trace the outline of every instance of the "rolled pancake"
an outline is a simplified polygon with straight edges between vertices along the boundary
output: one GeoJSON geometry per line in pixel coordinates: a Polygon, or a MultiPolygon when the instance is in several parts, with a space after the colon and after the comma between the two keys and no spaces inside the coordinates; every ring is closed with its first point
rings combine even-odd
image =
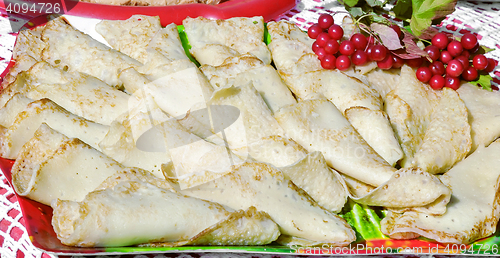
{"type": "Polygon", "coordinates": [[[364,195],[359,195],[349,194],[351,199],[358,203],[373,206],[380,206],[393,209],[420,210],[428,214],[443,214],[446,210],[446,205],[450,200],[451,194],[451,190],[436,177],[419,168],[403,168],[397,171],[388,181],[364,195]]]}
{"type": "Polygon", "coordinates": [[[367,195],[376,188],[370,185],[364,183],[358,180],[348,176],[344,174],[340,174],[346,185],[348,190],[352,195],[357,196],[363,196],[367,195]]]}
{"type": "Polygon", "coordinates": [[[277,225],[271,221],[266,214],[250,209],[246,212],[235,212],[218,204],[177,194],[138,180],[132,180],[119,183],[113,187],[89,193],[82,202],[66,201],[57,200],[52,203],[54,214],[52,221],[56,234],[63,244],[72,246],[89,247],[103,247],[124,246],[160,242],[176,242],[181,245],[200,239],[201,243],[218,244],[230,244],[232,239],[237,243],[249,245],[257,245],[270,243],[278,237],[279,233],[277,225]],[[248,239],[242,240],[238,235],[234,236],[230,235],[243,232],[247,233],[248,239]],[[230,219],[237,220],[239,223],[221,223],[230,219]]]}
{"type": "Polygon", "coordinates": [[[70,137],[78,138],[84,142],[95,148],[99,148],[98,144],[104,137],[109,130],[108,126],[95,123],[74,115],[65,110],[48,99],[43,99],[34,101],[25,106],[25,109],[17,115],[12,125],[7,128],[7,131],[0,135],[1,143],[1,157],[13,159],[17,158],[24,144],[32,138],[35,132],[43,122],[47,124],[54,129],[70,137]]]}
{"type": "Polygon", "coordinates": [[[341,211],[347,201],[348,196],[346,187],[343,183],[343,181],[339,174],[333,171],[328,166],[323,156],[320,152],[312,152],[304,158],[289,166],[283,167],[280,168],[285,176],[291,180],[296,185],[302,189],[316,201],[319,205],[328,210],[337,213],[341,211]]]}
{"type": "Polygon", "coordinates": [[[425,133],[429,125],[431,119],[431,115],[438,102],[438,95],[435,91],[431,89],[429,85],[421,82],[417,79],[414,70],[405,65],[401,69],[401,75],[396,88],[386,95],[385,110],[388,115],[402,149],[405,155],[400,163],[402,167],[407,167],[411,166],[414,155],[421,146],[425,133]]]}
{"type": "MultiPolygon", "coordinates": [[[[149,99],[149,110],[154,110],[160,107],[155,100],[159,101],[166,112],[177,118],[184,127],[194,134],[202,138],[220,145],[225,144],[219,137],[213,134],[210,117],[208,113],[210,109],[213,117],[215,114],[211,108],[206,107],[205,96],[211,94],[212,89],[202,74],[199,73],[191,62],[184,60],[178,60],[166,65],[163,65],[154,70],[163,70],[162,75],[173,74],[170,77],[160,78],[154,82],[149,79],[158,75],[152,75],[146,76],[138,72],[133,68],[126,69],[120,73],[120,77],[123,81],[127,91],[135,93],[131,96],[137,99],[149,99]],[[189,82],[179,87],[185,79],[176,80],[181,77],[186,73],[191,76],[189,82]],[[185,64],[189,63],[189,70],[183,70],[174,64],[185,64]],[[193,79],[197,77],[199,80],[193,79]],[[171,101],[164,101],[168,99],[171,101]]],[[[149,116],[154,114],[150,111],[146,111],[149,116]]],[[[150,124],[146,119],[145,123],[150,124]]]]}
{"type": "Polygon", "coordinates": [[[466,83],[461,85],[461,86],[457,91],[460,97],[463,101],[468,111],[468,119],[471,126],[472,145],[471,152],[472,152],[480,145],[488,146],[492,142],[500,136],[500,93],[496,91],[489,92],[471,84],[466,83]]]}
{"type": "Polygon", "coordinates": [[[140,62],[95,40],[91,37],[75,29],[63,18],[58,18],[48,22],[45,27],[42,33],[42,39],[47,45],[42,54],[42,59],[54,66],[72,72],[76,71],[88,74],[98,78],[108,84],[115,87],[120,88],[123,83],[118,79],[118,75],[121,70],[131,67],[138,67],[142,65],[140,62]]]}
{"type": "Polygon", "coordinates": [[[159,127],[171,158],[172,162],[161,166],[164,174],[164,175],[177,181],[181,189],[185,189],[206,183],[221,177],[231,172],[236,167],[243,163],[243,159],[229,151],[225,145],[221,146],[208,142],[189,132],[175,120],[171,119],[162,123],[159,127]],[[170,168],[168,170],[164,169],[166,167],[170,168]]]}
{"type": "Polygon", "coordinates": [[[193,67],[155,79],[150,87],[145,90],[152,93],[156,102],[163,111],[173,116],[184,116],[193,106],[201,104],[200,108],[207,102],[214,91],[204,76],[197,68],[193,67]]]}
{"type": "Polygon", "coordinates": [[[413,211],[401,214],[395,213],[389,213],[387,217],[382,220],[381,225],[382,232],[394,238],[401,239],[414,238],[418,236],[423,236],[444,243],[468,244],[478,239],[489,236],[495,232],[496,227],[500,213],[498,193],[500,171],[498,169],[500,162],[498,155],[500,151],[500,141],[497,140],[485,148],[481,146],[467,158],[457,164],[440,178],[442,182],[450,187],[453,193],[451,200],[447,207],[447,212],[439,217],[413,211]]]}
{"type": "Polygon", "coordinates": [[[27,105],[33,101],[33,100],[28,98],[21,94],[17,93],[11,97],[5,105],[5,106],[0,109],[0,126],[6,127],[10,127],[14,122],[18,114],[24,110],[27,106],[27,105]]]}
{"type": "Polygon", "coordinates": [[[115,161],[75,138],[69,138],[57,132],[43,124],[36,132],[34,137],[24,145],[12,168],[12,180],[13,186],[18,194],[47,205],[50,205],[52,200],[57,199],[79,201],[83,200],[86,194],[92,191],[103,182],[106,178],[125,168],[115,161]]]}
{"type": "Polygon", "coordinates": [[[239,52],[234,49],[224,45],[216,44],[207,44],[197,48],[191,48],[190,51],[191,55],[195,57],[197,61],[201,64],[208,65],[214,65],[214,66],[222,64],[228,59],[235,57],[242,56],[239,52]]]}
{"type": "Polygon", "coordinates": [[[284,167],[292,165],[298,161],[305,158],[308,154],[307,150],[300,145],[292,139],[286,138],[281,136],[273,135],[274,136],[265,137],[249,145],[249,156],[258,161],[268,163],[273,165],[277,167],[284,167]]]}
{"type": "Polygon", "coordinates": [[[228,59],[220,66],[216,67],[205,65],[199,68],[207,77],[214,88],[226,88],[232,85],[237,86],[241,86],[251,81],[255,88],[263,98],[270,110],[274,113],[282,107],[287,105],[296,103],[296,100],[277,72],[271,65],[265,65],[257,58],[250,56],[243,56],[236,58],[228,59]]]}
{"type": "Polygon", "coordinates": [[[156,60],[153,63],[149,64],[152,67],[144,66],[136,69],[145,76],[151,81],[159,79],[167,75],[176,73],[185,70],[192,68],[197,68],[196,64],[195,64],[188,59],[180,59],[172,61],[160,54],[157,56],[161,56],[164,58],[156,60]]]}
{"type": "MultiPolygon", "coordinates": [[[[166,163],[170,161],[170,155],[165,151],[146,151],[139,149],[135,143],[132,130],[128,122],[125,121],[121,123],[116,122],[111,125],[109,131],[99,145],[103,153],[117,161],[125,166],[132,167],[137,167],[149,171],[158,177],[163,178],[163,175],[161,171],[161,164],[166,163]]],[[[157,140],[154,144],[158,144],[157,140]]],[[[144,142],[145,146],[148,142],[144,142]]],[[[162,142],[159,143],[163,146],[162,142]]]]}
{"type": "Polygon", "coordinates": [[[46,43],[42,39],[42,31],[46,28],[43,26],[39,26],[32,29],[27,29],[21,30],[17,36],[16,40],[16,44],[14,46],[13,51],[13,59],[17,61],[21,55],[26,54],[38,61],[41,61],[41,56],[43,49],[47,47],[46,43]]]}
{"type": "MultiPolygon", "coordinates": [[[[196,51],[207,45],[213,44],[220,45],[234,49],[237,53],[244,54],[248,53],[260,59],[266,64],[271,64],[271,54],[264,42],[264,19],[261,17],[253,17],[249,18],[243,17],[237,17],[224,20],[212,20],[201,17],[193,18],[188,17],[182,21],[190,43],[192,47],[191,51],[197,60],[200,55],[204,55],[206,53],[196,51]]],[[[210,65],[219,65],[222,63],[210,63],[210,65]]]]}
{"type": "Polygon", "coordinates": [[[141,91],[139,94],[144,94],[152,96],[158,106],[166,113],[174,117],[182,117],[195,106],[199,108],[206,108],[206,103],[210,98],[213,93],[213,88],[205,77],[197,68],[193,63],[188,60],[181,59],[158,67],[149,71],[143,76],[132,71],[125,74],[120,75],[120,78],[124,78],[126,86],[135,82],[139,82],[138,86],[127,86],[130,90],[141,91]]]}
{"type": "Polygon", "coordinates": [[[123,83],[123,85],[125,89],[128,93],[132,94],[138,90],[140,89],[144,89],[148,83],[152,82],[143,75],[144,74],[139,73],[136,69],[132,68],[129,68],[124,70],[119,74],[119,78],[123,83]]]}
{"type": "MultiPolygon", "coordinates": [[[[292,69],[303,55],[308,54],[314,54],[312,47],[314,40],[308,37],[307,34],[293,23],[288,21],[283,20],[278,22],[269,22],[267,25],[268,30],[271,37],[271,42],[269,46],[273,56],[273,61],[278,70],[290,73],[290,69],[292,69]]],[[[316,58],[316,61],[319,65],[319,62],[316,58]]]]}
{"type": "Polygon", "coordinates": [[[147,60],[147,54],[146,50],[150,41],[157,32],[162,28],[160,22],[159,16],[132,15],[131,17],[126,20],[104,20],[100,22],[95,26],[95,30],[115,49],[143,63],[147,60]]]}
{"type": "Polygon", "coordinates": [[[126,168],[115,173],[104,180],[98,187],[94,189],[94,191],[99,190],[107,189],[108,188],[112,188],[120,183],[135,180],[151,184],[159,188],[167,190],[172,192],[176,192],[169,182],[162,177],[158,177],[147,171],[139,168],[131,167],[126,167],[126,168]]]}
{"type": "Polygon", "coordinates": [[[450,190],[440,182],[438,178],[418,168],[402,169],[394,173],[390,179],[377,188],[371,187],[354,179],[343,176],[328,166],[322,154],[318,152],[309,153],[294,141],[280,137],[268,137],[250,146],[250,156],[256,160],[268,163],[280,168],[284,175],[307,193],[321,206],[331,211],[338,212],[342,209],[348,196],[355,201],[366,205],[387,207],[393,210],[418,210],[432,214],[440,214],[444,213],[451,194],[450,190]]]}
{"type": "Polygon", "coordinates": [[[427,128],[421,145],[415,154],[412,165],[417,166],[432,174],[442,173],[447,171],[457,162],[463,159],[470,151],[472,143],[467,109],[465,105],[458,95],[456,91],[448,88],[443,88],[440,100],[431,116],[431,120],[427,128]]]}
{"type": "Polygon", "coordinates": [[[173,23],[171,23],[157,32],[153,37],[149,43],[147,49],[156,51],[172,61],[184,59],[186,60],[190,58],[188,58],[184,49],[181,42],[178,30],[177,25],[173,23]]]}
{"type": "MultiPolygon", "coordinates": [[[[220,126],[225,134],[224,138],[227,142],[230,149],[237,152],[246,153],[248,150],[248,145],[263,138],[275,135],[285,135],[283,130],[273,116],[261,96],[253,86],[251,82],[239,87],[222,88],[214,93],[209,103],[212,105],[230,105],[238,108],[241,114],[236,121],[227,128],[224,124],[220,126]]],[[[227,121],[221,120],[222,123],[227,123],[227,121]]]]}
{"type": "Polygon", "coordinates": [[[253,205],[259,210],[266,212],[279,226],[282,234],[299,237],[318,242],[331,244],[337,246],[345,246],[355,240],[355,234],[346,221],[319,206],[306,194],[297,187],[289,180],[284,177],[283,173],[271,165],[263,163],[245,163],[231,173],[202,185],[180,191],[182,194],[220,203],[235,209],[245,209],[253,205]]]}
{"type": "Polygon", "coordinates": [[[283,108],[274,115],[276,119],[288,135],[290,137],[310,152],[317,151],[321,151],[325,158],[328,165],[340,172],[348,175],[368,184],[375,186],[379,186],[388,180],[396,170],[374,151],[362,138],[342,114],[332,103],[325,99],[311,99],[292,105],[283,108]]]}
{"type": "Polygon", "coordinates": [[[234,85],[242,85],[250,81],[262,97],[268,107],[273,113],[276,112],[283,107],[287,105],[294,104],[297,102],[290,91],[277,72],[272,66],[268,65],[265,66],[249,70],[236,76],[234,80],[234,85]]]}
{"type": "Polygon", "coordinates": [[[391,165],[395,166],[397,162],[404,156],[398,141],[395,136],[391,125],[385,112],[378,110],[373,110],[363,107],[351,107],[345,111],[345,116],[351,124],[356,130],[371,147],[391,165]]]}
{"type": "Polygon", "coordinates": [[[280,169],[288,180],[289,179],[296,185],[302,189],[321,206],[330,211],[337,213],[341,210],[347,200],[347,190],[339,174],[329,168],[322,154],[318,152],[309,153],[301,146],[294,141],[280,136],[272,136],[263,138],[249,145],[249,156],[256,161],[268,163],[280,169]]]}
{"type": "Polygon", "coordinates": [[[6,88],[10,84],[14,82],[18,74],[22,72],[22,71],[26,71],[39,61],[37,61],[37,60],[32,57],[24,53],[19,55],[15,61],[14,65],[10,68],[8,72],[4,77],[2,81],[1,86],[2,89],[6,88]]]}
{"type": "Polygon", "coordinates": [[[20,93],[18,94],[26,95],[26,80],[28,79],[27,72],[23,71],[18,74],[12,83],[10,83],[7,87],[2,89],[0,96],[0,107],[2,107],[3,108],[6,104],[14,95],[20,93]]]}
{"type": "Polygon", "coordinates": [[[302,74],[294,74],[292,75],[280,73],[286,83],[297,97],[303,99],[307,99],[309,95],[316,93],[322,94],[338,108],[343,114],[347,108],[355,106],[365,107],[372,110],[382,110],[383,103],[378,93],[354,77],[350,77],[338,71],[321,69],[321,70],[306,72],[302,74]]]}
{"type": "Polygon", "coordinates": [[[400,74],[399,70],[394,69],[386,70],[377,69],[367,74],[368,81],[370,86],[377,91],[384,101],[385,103],[387,94],[393,90],[397,87],[399,82],[400,74]]]}
{"type": "Polygon", "coordinates": [[[200,66],[200,69],[210,82],[213,87],[216,88],[226,87],[228,79],[233,77],[240,73],[244,72],[253,68],[261,67],[265,65],[261,60],[249,54],[237,56],[236,57],[228,58],[220,65],[216,66],[208,65],[204,65],[200,66]]]}
{"type": "Polygon", "coordinates": [[[120,122],[116,121],[111,124],[110,129],[104,138],[99,144],[102,152],[126,166],[138,167],[150,171],[159,177],[163,177],[160,168],[162,163],[170,162],[170,157],[164,145],[163,137],[156,132],[154,128],[170,118],[170,117],[160,110],[150,95],[142,94],[142,91],[137,91],[129,99],[129,111],[124,119],[119,119],[120,122]]]}
{"type": "Polygon", "coordinates": [[[106,125],[109,125],[122,114],[128,111],[128,103],[129,95],[121,91],[114,89],[97,78],[81,73],[69,73],[53,67],[45,62],[39,62],[30,69],[27,74],[28,77],[24,91],[26,96],[33,99],[38,99],[47,98],[53,101],[65,109],[74,114],[95,122],[106,125]]]}

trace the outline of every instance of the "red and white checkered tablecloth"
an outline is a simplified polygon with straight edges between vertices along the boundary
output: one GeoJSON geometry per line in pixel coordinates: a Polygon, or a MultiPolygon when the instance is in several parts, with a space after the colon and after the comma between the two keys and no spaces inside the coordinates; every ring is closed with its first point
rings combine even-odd
{"type": "MultiPolygon", "coordinates": [[[[458,35],[471,31],[477,33],[480,44],[496,49],[486,55],[500,61],[500,2],[487,2],[459,1],[455,12],[447,17],[443,22],[440,29],[458,35]]],[[[25,229],[23,217],[16,197],[5,176],[0,172],[0,258],[25,257],[39,257],[48,258],[53,256],[35,248],[31,243],[25,229]]],[[[296,22],[304,30],[317,20],[318,16],[323,12],[334,14],[345,10],[334,0],[297,0],[297,6],[275,20],[280,20],[284,19],[296,22]]],[[[11,34],[10,24],[7,15],[3,15],[0,19],[0,71],[4,70],[12,55],[12,50],[15,40],[15,36],[11,34]]],[[[253,257],[257,255],[245,254],[177,254],[174,256],[183,257],[253,257]]],[[[500,72],[498,68],[494,71],[494,85],[500,85],[500,72]]],[[[165,255],[136,255],[135,258],[144,257],[165,257],[165,255]]],[[[277,257],[274,255],[264,255],[264,257],[277,257]]],[[[342,16],[344,14],[336,14],[342,16]]]]}

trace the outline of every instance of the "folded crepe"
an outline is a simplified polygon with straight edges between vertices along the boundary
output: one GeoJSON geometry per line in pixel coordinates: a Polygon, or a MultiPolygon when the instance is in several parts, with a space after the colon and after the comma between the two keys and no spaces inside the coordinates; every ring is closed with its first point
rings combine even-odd
{"type": "MultiPolygon", "coordinates": [[[[268,30],[271,37],[271,43],[268,45],[273,57],[273,61],[279,71],[291,74],[295,67],[302,57],[308,54],[315,55],[312,49],[312,47],[314,40],[310,38],[297,26],[293,23],[288,21],[283,20],[278,22],[269,22],[267,25],[268,30]]],[[[320,62],[316,57],[316,60],[312,59],[316,67],[320,68],[320,62]]]]}
{"type": "Polygon", "coordinates": [[[31,99],[38,99],[47,98],[53,101],[65,109],[74,114],[95,122],[106,125],[110,125],[117,118],[128,110],[128,103],[129,95],[119,90],[113,88],[93,76],[78,72],[70,73],[53,67],[49,64],[45,62],[37,62],[26,74],[26,81],[23,89],[18,90],[31,99]]]}
{"type": "Polygon", "coordinates": [[[482,145],[487,146],[500,136],[500,92],[496,91],[489,92],[471,84],[465,83],[467,84],[462,84],[457,92],[467,108],[468,112],[468,118],[471,128],[472,143],[471,152],[473,152],[477,147],[482,145]]]}
{"type": "Polygon", "coordinates": [[[148,84],[145,90],[146,94],[151,94],[154,98],[156,103],[163,111],[172,116],[179,117],[184,116],[193,106],[197,106],[199,108],[205,108],[206,104],[213,92],[213,89],[201,72],[195,67],[185,69],[171,73],[162,73],[161,77],[153,78],[152,83],[148,84]]]}
{"type": "Polygon", "coordinates": [[[251,207],[245,211],[235,211],[219,204],[181,195],[138,180],[122,181],[110,188],[91,192],[81,202],[56,200],[52,204],[54,211],[52,219],[52,224],[57,235],[63,244],[67,245],[85,247],[106,247],[148,244],[155,246],[177,246],[189,244],[218,245],[265,245],[275,240],[280,234],[277,225],[271,220],[267,214],[258,211],[251,207]]]}
{"type": "Polygon", "coordinates": [[[191,46],[190,53],[202,64],[207,64],[216,66],[221,64],[226,58],[248,53],[260,59],[266,64],[271,64],[271,54],[264,42],[264,19],[261,17],[237,17],[224,20],[212,20],[201,17],[193,18],[188,17],[182,21],[191,46]]]}
{"type": "Polygon", "coordinates": [[[345,115],[349,122],[370,146],[383,158],[391,165],[395,166],[397,162],[403,157],[403,151],[402,151],[398,141],[395,136],[387,115],[385,112],[378,110],[373,110],[363,107],[356,106],[350,108],[345,111],[345,115]]]}
{"type": "Polygon", "coordinates": [[[381,227],[383,233],[397,239],[409,239],[421,236],[435,240],[442,243],[468,244],[494,233],[500,216],[500,208],[498,194],[500,172],[498,168],[500,164],[498,157],[500,150],[500,141],[497,140],[485,148],[481,146],[467,158],[457,164],[440,178],[443,183],[450,187],[453,193],[445,214],[438,216],[412,211],[403,213],[389,213],[387,217],[382,220],[381,227]]]}
{"type": "Polygon", "coordinates": [[[282,107],[296,102],[294,97],[277,72],[271,65],[264,65],[258,58],[247,55],[233,58],[228,58],[222,65],[218,66],[203,65],[199,68],[207,77],[214,88],[226,88],[232,86],[241,86],[251,81],[255,88],[260,94],[270,110],[274,113],[282,107]]]}
{"type": "Polygon", "coordinates": [[[230,149],[244,156],[248,149],[248,145],[263,138],[276,135],[284,136],[284,131],[275,119],[261,96],[253,86],[252,81],[239,87],[223,88],[215,92],[209,102],[210,105],[228,105],[233,106],[239,109],[240,115],[235,122],[220,118],[220,123],[213,126],[225,129],[220,133],[224,133],[223,137],[230,149]]]}
{"type": "Polygon", "coordinates": [[[249,155],[255,160],[271,164],[279,168],[287,178],[302,189],[321,206],[330,211],[338,212],[343,208],[348,196],[356,202],[372,206],[381,206],[400,211],[409,210],[416,210],[426,212],[430,214],[443,214],[452,192],[440,182],[438,178],[418,168],[402,169],[395,172],[389,180],[376,188],[370,186],[351,178],[346,178],[328,166],[321,152],[313,152],[309,153],[294,141],[280,137],[268,137],[251,145],[249,155]]]}
{"type": "Polygon", "coordinates": [[[13,54],[12,58],[15,60],[19,59],[20,56],[24,54],[28,55],[37,61],[41,61],[41,56],[42,52],[47,45],[42,39],[42,31],[44,30],[44,26],[39,26],[32,29],[27,29],[21,30],[17,36],[16,40],[16,44],[14,46],[12,55],[13,54]]]}
{"type": "MultiPolygon", "coordinates": [[[[183,194],[220,203],[234,209],[246,209],[252,206],[269,214],[272,220],[277,223],[282,234],[301,238],[321,244],[330,244],[336,246],[344,246],[354,241],[356,237],[354,232],[345,220],[319,206],[304,192],[284,176],[282,172],[273,166],[265,163],[251,162],[243,164],[228,174],[202,185],[179,191],[183,194]]],[[[180,188],[173,182],[175,189],[180,188]]]]}
{"type": "Polygon", "coordinates": [[[376,69],[367,74],[368,83],[370,87],[376,90],[385,102],[387,94],[396,88],[398,85],[400,77],[400,71],[396,69],[386,70],[376,69]]]}
{"type": "MultiPolygon", "coordinates": [[[[25,105],[23,111],[19,112],[11,125],[7,127],[5,131],[0,134],[1,143],[0,154],[3,158],[15,159],[17,158],[24,144],[30,140],[42,123],[45,123],[54,129],[70,137],[78,138],[94,148],[99,148],[98,144],[105,136],[109,129],[108,126],[95,123],[74,115],[70,113],[48,99],[41,99],[25,105]]],[[[10,109],[11,105],[7,105],[2,111],[10,112],[14,113],[15,111],[10,109]]]]}
{"type": "Polygon", "coordinates": [[[323,156],[320,152],[313,152],[293,164],[285,167],[280,168],[286,178],[289,178],[292,182],[303,190],[320,206],[330,211],[337,213],[341,211],[347,201],[348,193],[342,179],[338,173],[329,168],[323,156]]]}
{"type": "Polygon", "coordinates": [[[363,139],[342,114],[332,103],[325,99],[311,99],[292,105],[283,108],[274,115],[276,119],[289,137],[311,152],[316,151],[321,151],[325,158],[328,165],[340,172],[348,175],[368,184],[375,186],[379,186],[388,180],[396,170],[374,151],[363,139]]]}
{"type": "Polygon", "coordinates": [[[76,71],[88,74],[98,78],[108,84],[115,87],[120,88],[123,83],[118,79],[118,75],[121,70],[131,67],[138,67],[142,65],[140,62],[118,51],[112,49],[80,31],[76,30],[63,18],[58,18],[48,22],[45,27],[42,33],[42,40],[46,43],[47,47],[42,51],[42,60],[47,62],[56,67],[72,72],[76,71]]]}
{"type": "Polygon", "coordinates": [[[162,28],[161,25],[159,16],[132,15],[131,17],[125,20],[103,20],[97,24],[96,23],[95,29],[113,48],[143,63],[147,60],[147,54],[146,49],[153,36],[162,28]]]}
{"type": "Polygon", "coordinates": [[[172,61],[184,59],[186,60],[189,59],[183,47],[181,42],[177,25],[172,23],[159,30],[153,37],[149,43],[147,47],[148,56],[148,60],[144,65],[149,66],[150,57],[149,56],[155,53],[155,52],[172,61]]]}
{"type": "Polygon", "coordinates": [[[297,97],[301,99],[307,99],[309,95],[316,93],[322,94],[338,108],[343,113],[350,107],[358,106],[367,108],[373,110],[382,110],[382,100],[377,92],[366,85],[357,79],[346,75],[338,71],[321,69],[322,70],[309,71],[297,74],[287,74],[280,72],[283,79],[297,97]]]}
{"type": "Polygon", "coordinates": [[[294,141],[277,135],[263,138],[249,145],[249,157],[254,160],[270,164],[278,168],[283,172],[284,176],[307,193],[317,204],[328,210],[336,213],[340,212],[347,200],[347,190],[339,174],[328,167],[322,154],[318,152],[309,153],[301,146],[294,141]]]}
{"type": "Polygon", "coordinates": [[[173,119],[164,122],[158,127],[160,131],[172,162],[161,165],[164,175],[177,181],[181,189],[184,189],[200,185],[221,177],[229,173],[236,167],[242,164],[244,159],[234,154],[224,145],[216,145],[204,140],[197,136],[189,132],[175,120],[173,119]],[[169,167],[168,173],[163,167],[169,167]]]}
{"type": "Polygon", "coordinates": [[[446,212],[446,206],[450,201],[452,191],[435,176],[417,167],[410,168],[402,168],[395,172],[391,178],[385,183],[374,189],[364,193],[350,193],[349,197],[355,202],[372,206],[381,206],[397,212],[410,211],[417,211],[426,214],[440,215],[446,212]]]}
{"type": "Polygon", "coordinates": [[[388,118],[384,115],[382,99],[377,91],[371,88],[360,80],[338,71],[323,69],[317,57],[311,50],[311,39],[295,25],[289,22],[281,21],[268,23],[268,27],[272,40],[269,46],[273,54],[273,59],[283,80],[297,98],[303,100],[322,95],[330,101],[345,115],[349,108],[365,108],[365,111],[351,111],[350,118],[353,122],[353,126],[360,132],[368,132],[361,121],[367,124],[374,125],[378,128],[386,128],[383,130],[378,130],[378,134],[361,133],[362,137],[382,156],[392,165],[402,158],[402,152],[395,139],[393,130],[387,130],[388,118]],[[382,138],[384,140],[376,140],[382,138]]]}
{"type": "Polygon", "coordinates": [[[170,162],[170,156],[165,148],[162,136],[154,128],[170,118],[156,104],[150,95],[145,94],[141,91],[137,91],[129,99],[129,111],[121,118],[111,124],[108,132],[99,144],[101,151],[105,154],[126,166],[137,167],[150,171],[159,177],[163,177],[160,168],[162,163],[170,162]]]}
{"type": "MultiPolygon", "coordinates": [[[[38,62],[36,59],[27,54],[23,53],[21,53],[15,60],[15,62],[13,66],[12,66],[4,77],[1,84],[1,89],[8,88],[9,84],[13,83],[16,79],[17,75],[24,71],[25,71],[29,70],[32,66],[38,62]]],[[[3,106],[2,99],[5,99],[2,97],[0,97],[0,106],[3,106]]]]}
{"type": "Polygon", "coordinates": [[[29,103],[33,102],[33,100],[24,96],[24,95],[17,93],[16,93],[8,100],[2,108],[0,108],[0,126],[5,127],[11,127],[14,122],[18,114],[24,110],[28,105],[29,103]]]}
{"type": "Polygon", "coordinates": [[[35,132],[35,136],[22,147],[21,151],[12,168],[12,180],[13,186],[18,194],[47,205],[50,205],[52,200],[57,199],[79,201],[83,200],[86,194],[92,191],[104,181],[108,177],[119,171],[125,169],[122,165],[89,146],[76,138],[69,138],[57,132],[44,124],[35,132]]]}
{"type": "Polygon", "coordinates": [[[439,102],[431,115],[429,124],[426,131],[421,145],[415,154],[413,159],[412,166],[417,166],[432,174],[443,173],[447,171],[457,162],[463,159],[470,151],[472,143],[469,123],[467,109],[464,103],[459,97],[456,91],[448,88],[443,88],[439,102]]]}
{"type": "Polygon", "coordinates": [[[429,85],[421,82],[416,78],[414,70],[405,65],[401,69],[401,75],[397,87],[386,95],[385,109],[389,117],[402,149],[404,153],[404,156],[400,163],[402,167],[407,167],[411,166],[415,154],[420,147],[424,138],[427,129],[431,121],[431,115],[437,105],[439,96],[429,85]]]}

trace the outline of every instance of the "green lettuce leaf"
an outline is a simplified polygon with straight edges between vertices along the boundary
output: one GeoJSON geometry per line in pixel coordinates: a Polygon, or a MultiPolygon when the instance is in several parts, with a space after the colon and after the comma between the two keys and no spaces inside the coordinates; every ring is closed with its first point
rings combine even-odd
{"type": "Polygon", "coordinates": [[[432,21],[446,16],[454,11],[456,6],[457,0],[412,0],[412,15],[410,23],[411,29],[413,33],[417,36],[419,36],[432,25],[432,21]]]}
{"type": "Polygon", "coordinates": [[[358,4],[359,0],[338,0],[338,2],[344,5],[351,7],[353,7],[358,4]]]}
{"type": "Polygon", "coordinates": [[[484,89],[490,91],[492,91],[491,85],[492,77],[488,74],[480,74],[478,79],[470,82],[471,84],[480,86],[484,89]]]}

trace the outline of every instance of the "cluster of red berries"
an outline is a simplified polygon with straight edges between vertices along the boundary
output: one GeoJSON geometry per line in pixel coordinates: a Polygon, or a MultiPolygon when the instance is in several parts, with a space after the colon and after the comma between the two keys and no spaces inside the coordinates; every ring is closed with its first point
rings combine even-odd
{"type": "MultiPolygon", "coordinates": [[[[403,59],[393,54],[383,44],[376,44],[373,36],[366,36],[360,33],[355,33],[348,39],[343,40],[344,34],[342,27],[334,23],[333,17],[329,14],[321,14],[317,23],[308,28],[308,37],[316,40],[313,44],[312,49],[316,54],[321,62],[321,66],[325,69],[332,69],[347,70],[353,64],[357,66],[363,65],[369,61],[375,61],[380,69],[400,68],[405,64],[417,69],[416,76],[422,82],[429,83],[432,88],[439,89],[446,87],[457,89],[460,85],[460,80],[473,81],[477,79],[480,72],[491,72],[497,64],[495,60],[487,58],[482,54],[475,54],[479,48],[477,37],[470,33],[464,34],[460,40],[450,39],[448,35],[442,32],[435,35],[431,40],[431,44],[423,50],[428,54],[427,58],[403,59]]],[[[402,38],[403,34],[399,26],[392,24],[391,28],[402,38]]]]}
{"type": "MultiPolygon", "coordinates": [[[[360,33],[356,33],[351,36],[349,40],[342,40],[344,32],[341,26],[334,24],[334,20],[332,16],[328,14],[321,14],[317,23],[308,28],[308,37],[316,40],[313,44],[312,48],[320,60],[321,64],[324,69],[333,69],[346,70],[353,64],[358,66],[363,65],[369,61],[376,61],[379,68],[383,69],[400,68],[406,61],[394,55],[383,45],[379,44],[375,44],[373,36],[367,37],[360,33]]],[[[394,25],[392,27],[401,38],[402,32],[398,26],[394,25]]]]}
{"type": "Polygon", "coordinates": [[[446,87],[457,89],[460,85],[460,80],[473,81],[477,79],[480,72],[491,72],[496,65],[496,61],[492,59],[487,58],[482,54],[475,54],[479,48],[478,39],[474,34],[468,33],[464,34],[460,40],[450,39],[447,34],[441,32],[432,37],[431,44],[424,49],[428,56],[429,62],[417,69],[416,76],[421,82],[429,83],[432,88],[439,89],[446,87]]]}

